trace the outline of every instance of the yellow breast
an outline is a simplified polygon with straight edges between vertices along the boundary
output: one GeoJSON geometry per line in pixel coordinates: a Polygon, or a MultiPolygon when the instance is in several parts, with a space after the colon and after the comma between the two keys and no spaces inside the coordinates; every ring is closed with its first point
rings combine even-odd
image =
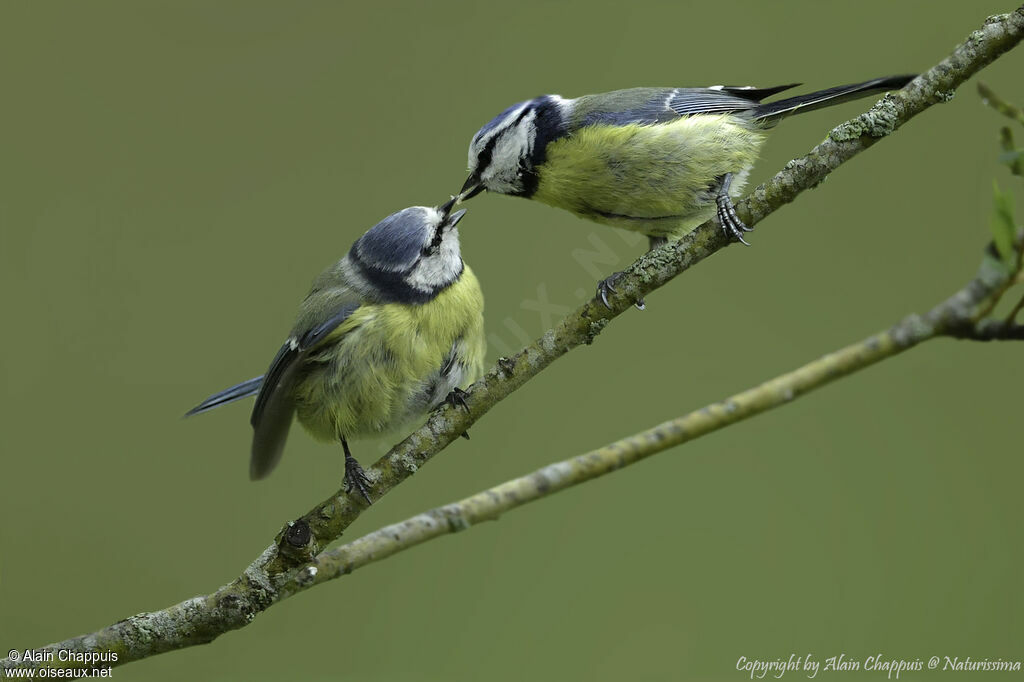
{"type": "Polygon", "coordinates": [[[765,134],[737,116],[724,114],[683,117],[669,123],[646,125],[635,124],[620,126],[600,124],[588,126],[548,145],[546,161],[538,168],[538,189],[532,198],[596,221],[661,237],[687,231],[712,215],[714,208],[713,186],[718,178],[730,172],[735,175],[730,194],[737,195],[741,191],[746,173],[755,161],[765,134]]]}
{"type": "Polygon", "coordinates": [[[322,440],[335,440],[341,435],[351,438],[394,430],[422,416],[428,407],[426,397],[438,378],[440,369],[455,347],[458,362],[465,368],[461,381],[466,386],[482,374],[485,350],[483,323],[483,297],[474,273],[466,266],[460,279],[428,303],[417,305],[391,303],[362,305],[332,335],[324,349],[310,355],[294,393],[298,419],[313,436],[322,440]]]}

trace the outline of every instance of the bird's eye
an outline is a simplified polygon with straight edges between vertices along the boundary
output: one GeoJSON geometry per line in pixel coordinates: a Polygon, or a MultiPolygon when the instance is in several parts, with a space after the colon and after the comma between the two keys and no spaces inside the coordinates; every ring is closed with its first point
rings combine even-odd
{"type": "Polygon", "coordinates": [[[445,231],[439,226],[434,235],[431,242],[427,244],[422,248],[421,253],[422,256],[427,256],[433,253],[436,253],[440,246],[445,231]]]}

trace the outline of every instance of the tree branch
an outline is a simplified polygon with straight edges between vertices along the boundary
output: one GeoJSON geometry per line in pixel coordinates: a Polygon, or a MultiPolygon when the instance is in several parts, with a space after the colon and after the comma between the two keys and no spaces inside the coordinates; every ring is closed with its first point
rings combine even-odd
{"type": "MultiPolygon", "coordinates": [[[[985,341],[994,338],[1024,340],[1024,326],[1017,325],[1015,335],[991,337],[988,330],[1005,323],[979,318],[992,300],[998,300],[1014,281],[1002,262],[987,256],[975,278],[965,287],[924,315],[910,315],[893,327],[728,398],[587,453],[548,466],[463,499],[375,531],[345,545],[323,552],[282,586],[282,595],[289,596],[435,538],[464,530],[483,521],[495,520],[503,513],[635,463],[650,456],[790,402],[814,390],[934,338],[947,336],[985,341]],[[974,334],[961,333],[980,325],[974,334]]],[[[1017,241],[1024,250],[1024,231],[1017,241]]]]}
{"type": "MultiPolygon", "coordinates": [[[[121,664],[168,651],[208,642],[225,632],[245,626],[261,611],[292,594],[433,537],[458,530],[535,499],[589,479],[782,404],[810,390],[941,334],[978,339],[994,330],[978,311],[1002,295],[1012,280],[1007,266],[988,256],[978,276],[967,287],[924,316],[912,316],[889,330],[736,396],[591,453],[543,469],[467,499],[370,534],[335,550],[320,552],[357,518],[366,504],[339,491],[297,521],[290,523],[241,576],[210,595],[196,597],[157,612],[139,614],[94,633],[45,646],[39,651],[113,652],[117,661],[96,663],[93,667],[121,664]]],[[[591,342],[607,323],[641,298],[728,244],[716,220],[709,221],[687,236],[649,253],[630,266],[616,285],[619,293],[610,298],[611,311],[591,300],[537,340],[497,366],[471,388],[467,412],[445,407],[367,470],[377,499],[407,478],[496,404],[571,349],[591,342]]],[[[824,179],[833,170],[933,104],[947,101],[959,85],[1024,38],[1024,6],[1009,14],[991,17],[947,58],[900,91],[887,96],[866,113],[835,128],[825,140],[804,157],[793,161],[736,207],[741,218],[751,226],[824,179]]],[[[0,668],[16,667],[16,662],[3,658],[0,668]]],[[[27,663],[31,667],[76,663],[27,663]]]]}

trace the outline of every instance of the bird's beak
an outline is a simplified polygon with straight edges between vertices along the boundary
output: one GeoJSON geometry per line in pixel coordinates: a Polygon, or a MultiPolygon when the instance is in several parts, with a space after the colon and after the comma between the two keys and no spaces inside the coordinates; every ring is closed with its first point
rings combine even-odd
{"type": "Polygon", "coordinates": [[[453,196],[449,201],[437,207],[437,209],[443,217],[444,221],[443,225],[448,228],[455,227],[465,214],[467,209],[463,209],[451,214],[451,211],[454,206],[459,200],[459,196],[453,196]]]}
{"type": "Polygon", "coordinates": [[[458,201],[461,202],[472,198],[486,189],[481,182],[478,174],[474,173],[467,178],[458,197],[458,201]]]}
{"type": "Polygon", "coordinates": [[[452,196],[450,200],[439,206],[435,209],[441,214],[443,218],[447,219],[454,205],[458,202],[459,198],[458,196],[452,196]]]}
{"type": "Polygon", "coordinates": [[[448,219],[447,226],[450,228],[454,228],[466,213],[468,209],[462,209],[452,214],[448,219]]]}

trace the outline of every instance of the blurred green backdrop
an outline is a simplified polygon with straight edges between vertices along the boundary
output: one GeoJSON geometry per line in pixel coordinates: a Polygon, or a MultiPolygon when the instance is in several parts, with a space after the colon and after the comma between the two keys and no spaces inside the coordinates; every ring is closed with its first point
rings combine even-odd
{"type": "MultiPolygon", "coordinates": [[[[181,413],[210,392],[264,371],[312,277],[379,218],[406,205],[439,202],[461,185],[471,133],[509,103],[551,91],[569,96],[637,85],[772,84],[800,80],[810,89],[930,67],[991,13],[1013,9],[997,1],[806,3],[725,2],[303,3],[175,2],[7,2],[0,5],[0,71],[3,88],[0,212],[3,305],[0,527],[0,649],[24,648],[71,636],[217,588],[244,568],[281,526],[336,488],[342,456],[296,431],[281,469],[260,485],[247,481],[248,404],[184,422],[181,413]]],[[[124,679],[310,680],[742,679],[736,659],[797,655],[1022,657],[1020,347],[938,341],[857,375],[793,404],[468,532],[418,548],[275,607],[248,627],[208,646],[165,655],[113,672],[124,679]]],[[[462,440],[360,519],[347,538],[660,422],[768,378],[934,304],[972,276],[987,235],[993,177],[1014,184],[996,160],[999,116],[982,106],[971,83],[759,226],[751,249],[731,248],[648,298],[648,311],[624,314],[591,347],[571,354],[495,409],[462,440]]],[[[640,254],[614,232],[532,202],[486,195],[472,202],[462,229],[464,251],[486,290],[491,360],[544,331],[538,300],[574,307],[596,282],[572,254],[598,238],[618,254],[608,273],[640,254]]],[[[753,179],[758,183],[871,102],[808,114],[776,129],[753,179]]],[[[1024,101],[1020,49],[981,76],[1007,98],[1024,101]]],[[[389,444],[359,441],[356,452],[368,464],[389,444]]]]}

